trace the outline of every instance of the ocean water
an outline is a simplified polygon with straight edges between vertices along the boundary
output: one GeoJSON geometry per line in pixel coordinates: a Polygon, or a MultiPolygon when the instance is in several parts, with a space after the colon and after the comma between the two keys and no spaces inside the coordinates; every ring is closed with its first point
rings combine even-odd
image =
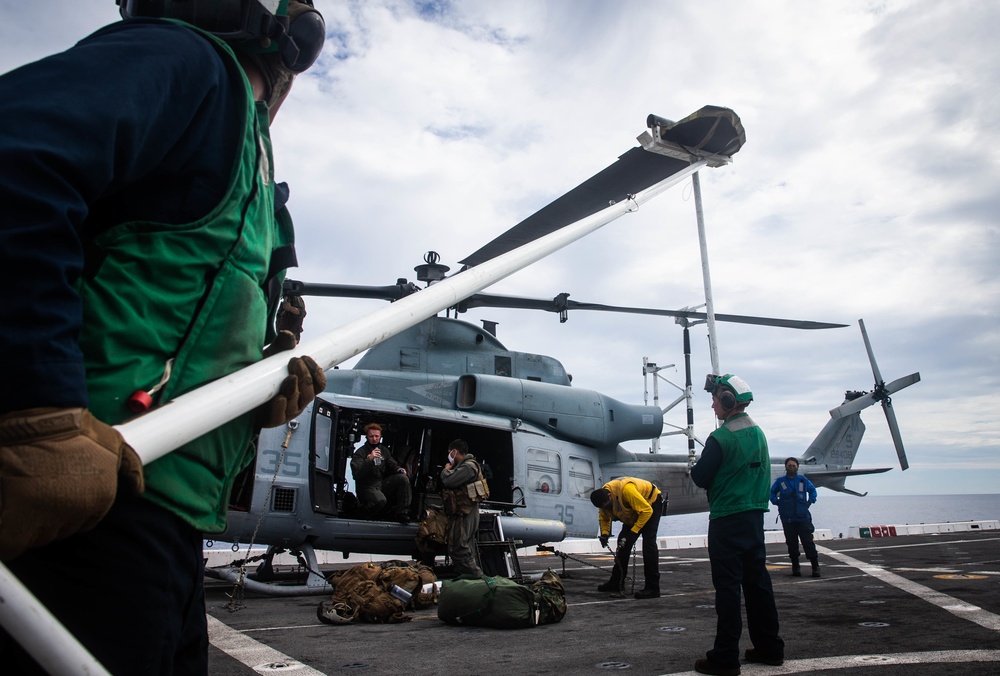
{"type": "MultiPolygon", "coordinates": [[[[893,525],[954,522],[974,520],[1000,520],[1000,494],[905,496],[867,496],[831,495],[827,490],[820,490],[818,500],[810,509],[816,529],[830,529],[835,538],[840,536],[847,537],[851,526],[893,525]]],[[[708,525],[708,513],[670,516],[669,514],[660,521],[659,536],[665,536],[706,534],[708,525]]],[[[778,509],[773,506],[765,516],[765,530],[781,530],[780,522],[776,522],[778,509]]]]}

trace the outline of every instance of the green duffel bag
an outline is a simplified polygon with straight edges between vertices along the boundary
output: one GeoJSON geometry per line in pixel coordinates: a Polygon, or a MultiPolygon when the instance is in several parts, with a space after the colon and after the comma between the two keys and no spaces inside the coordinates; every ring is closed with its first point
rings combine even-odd
{"type": "Polygon", "coordinates": [[[497,628],[519,628],[532,627],[538,625],[540,609],[533,592],[530,588],[502,576],[482,577],[464,575],[452,580],[443,580],[438,602],[438,618],[449,624],[483,626],[497,628]]]}

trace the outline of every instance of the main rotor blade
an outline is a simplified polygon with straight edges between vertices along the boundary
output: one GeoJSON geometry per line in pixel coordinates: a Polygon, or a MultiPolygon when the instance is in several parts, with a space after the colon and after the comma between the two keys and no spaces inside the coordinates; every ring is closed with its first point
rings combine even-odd
{"type": "MultiPolygon", "coordinates": [[[[496,307],[518,309],[534,309],[557,313],[572,310],[583,310],[676,317],[692,319],[704,319],[708,316],[703,312],[680,310],[619,306],[573,301],[562,295],[550,300],[490,294],[476,294],[459,305],[460,311],[476,307],[496,307]]],[[[847,326],[843,324],[726,314],[715,314],[716,320],[737,323],[798,329],[818,329],[841,328],[847,326]]]]}
{"type": "Polygon", "coordinates": [[[891,401],[886,400],[881,403],[889,426],[890,432],[901,468],[904,471],[909,467],[905,453],[898,425],[891,401]]]}
{"type": "Polygon", "coordinates": [[[714,106],[705,106],[677,123],[653,119],[646,124],[656,126],[662,139],[679,147],[678,157],[671,157],[638,147],[630,149],[614,163],[511,228],[460,262],[469,266],[474,266],[559,229],[568,224],[600,211],[609,205],[621,202],[687,167],[697,157],[721,157],[727,160],[740,149],[745,141],[745,132],[738,116],[730,109],[714,106]]]}
{"type": "Polygon", "coordinates": [[[376,299],[392,301],[397,300],[418,291],[419,287],[412,283],[380,286],[333,284],[314,283],[291,280],[285,280],[282,290],[284,295],[304,295],[367,299],[376,299]]]}

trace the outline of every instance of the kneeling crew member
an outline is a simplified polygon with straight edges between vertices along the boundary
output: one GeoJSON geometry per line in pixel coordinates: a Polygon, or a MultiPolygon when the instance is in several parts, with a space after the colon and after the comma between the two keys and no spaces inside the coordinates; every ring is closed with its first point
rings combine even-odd
{"type": "Polygon", "coordinates": [[[629,558],[640,533],[643,537],[643,563],[645,582],[643,589],[634,594],[637,599],[660,597],[658,555],[656,540],[659,522],[663,509],[663,497],[659,489],[649,481],[630,477],[623,477],[606,483],[603,487],[592,492],[590,497],[593,504],[599,508],[600,539],[602,546],[606,547],[611,533],[611,523],[616,520],[624,522],[620,533],[614,568],[610,580],[598,587],[599,591],[622,591],[629,558]]]}

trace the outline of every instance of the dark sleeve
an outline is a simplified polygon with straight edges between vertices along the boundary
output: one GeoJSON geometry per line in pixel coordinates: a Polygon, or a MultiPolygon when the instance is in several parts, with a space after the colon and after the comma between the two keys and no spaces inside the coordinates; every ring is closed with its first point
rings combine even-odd
{"type": "Polygon", "coordinates": [[[441,477],[443,486],[447,488],[457,488],[463,486],[476,480],[479,473],[479,467],[477,463],[470,461],[461,462],[457,467],[442,470],[441,477]]]}
{"type": "Polygon", "coordinates": [[[723,458],[721,447],[716,439],[710,436],[706,442],[705,447],[698,461],[691,469],[691,475],[692,479],[697,486],[706,489],[710,488],[716,474],[721,466],[723,458]]]}
{"type": "Polygon", "coordinates": [[[351,465],[352,476],[356,482],[369,482],[376,477],[374,471],[374,463],[366,458],[371,449],[365,444],[353,453],[350,465],[351,465]]]}
{"type": "Polygon", "coordinates": [[[181,224],[206,215],[225,194],[242,124],[243,81],[235,64],[226,64],[210,41],[179,25],[118,23],[94,34],[71,49],[0,76],[0,267],[8,277],[0,287],[0,402],[0,412],[36,406],[88,406],[83,358],[77,343],[83,312],[77,287],[84,266],[85,245],[110,224],[142,219],[181,224]]]}

